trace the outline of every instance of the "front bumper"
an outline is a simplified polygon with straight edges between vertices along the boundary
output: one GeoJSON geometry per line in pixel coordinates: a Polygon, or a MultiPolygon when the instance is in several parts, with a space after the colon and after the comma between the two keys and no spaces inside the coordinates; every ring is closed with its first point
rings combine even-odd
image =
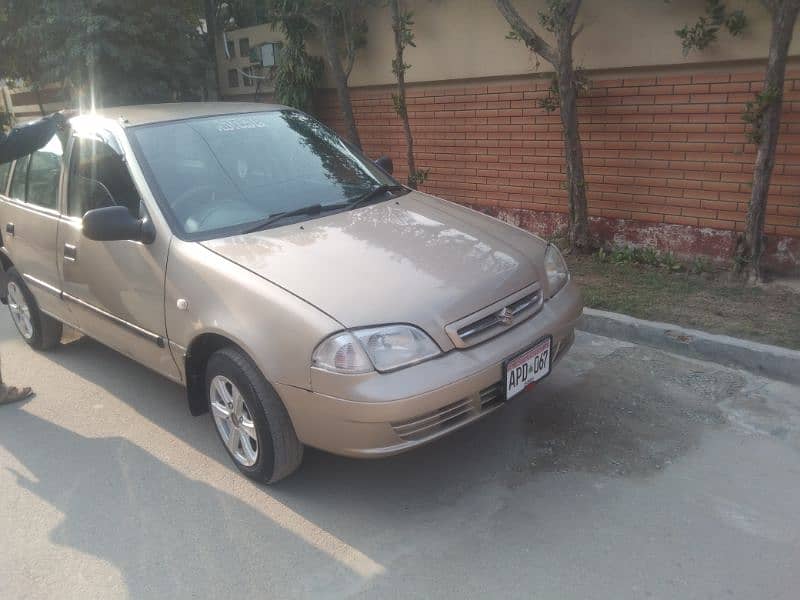
{"type": "Polygon", "coordinates": [[[373,373],[368,376],[317,375],[314,389],[328,392],[312,391],[279,384],[275,386],[289,413],[299,439],[305,444],[338,454],[357,457],[380,457],[400,453],[434,440],[489,414],[503,405],[502,365],[504,361],[547,334],[553,337],[553,368],[564,355],[574,341],[574,327],[582,311],[581,299],[576,284],[570,282],[533,317],[493,339],[462,350],[452,350],[437,358],[406,369],[384,374],[373,373]]]}

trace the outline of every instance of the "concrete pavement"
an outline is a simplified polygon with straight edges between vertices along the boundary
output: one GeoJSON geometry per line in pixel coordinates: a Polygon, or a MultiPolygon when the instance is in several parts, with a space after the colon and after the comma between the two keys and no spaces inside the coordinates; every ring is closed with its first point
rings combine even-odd
{"type": "Polygon", "coordinates": [[[580,334],[571,354],[543,384],[480,423],[419,451],[382,461],[356,461],[309,450],[302,470],[276,487],[258,486],[239,476],[216,438],[210,418],[190,418],[181,389],[89,339],[80,339],[48,354],[36,354],[20,341],[8,317],[0,317],[0,349],[4,376],[12,384],[33,384],[38,395],[26,403],[0,408],[0,598],[303,597],[342,598],[654,598],[798,598],[800,584],[800,388],[738,371],[588,334],[580,334]]]}

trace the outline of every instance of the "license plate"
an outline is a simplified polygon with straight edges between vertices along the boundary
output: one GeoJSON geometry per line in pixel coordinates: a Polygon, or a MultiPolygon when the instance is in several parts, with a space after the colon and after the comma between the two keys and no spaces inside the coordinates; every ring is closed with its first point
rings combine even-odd
{"type": "Polygon", "coordinates": [[[510,399],[521,392],[528,386],[549,374],[551,366],[551,352],[552,338],[548,337],[539,341],[531,348],[508,360],[505,365],[506,399],[510,399]]]}

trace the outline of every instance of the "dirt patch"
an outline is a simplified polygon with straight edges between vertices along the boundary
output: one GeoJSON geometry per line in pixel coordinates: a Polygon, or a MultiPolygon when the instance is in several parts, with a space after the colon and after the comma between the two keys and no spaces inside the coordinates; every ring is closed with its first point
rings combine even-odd
{"type": "Polygon", "coordinates": [[[663,321],[697,329],[793,348],[800,349],[800,291],[779,281],[763,287],[750,287],[729,279],[728,273],[711,273],[695,274],[636,264],[617,264],[601,261],[593,256],[572,256],[568,258],[573,276],[582,288],[586,306],[626,314],[643,319],[663,321]]]}
{"type": "Polygon", "coordinates": [[[581,377],[569,385],[557,389],[532,406],[526,427],[527,439],[526,457],[530,471],[590,472],[616,476],[646,476],[666,468],[697,445],[704,429],[723,425],[728,421],[719,404],[745,387],[745,380],[732,370],[689,366],[684,360],[653,350],[637,347],[618,350],[599,360],[581,377]]]}

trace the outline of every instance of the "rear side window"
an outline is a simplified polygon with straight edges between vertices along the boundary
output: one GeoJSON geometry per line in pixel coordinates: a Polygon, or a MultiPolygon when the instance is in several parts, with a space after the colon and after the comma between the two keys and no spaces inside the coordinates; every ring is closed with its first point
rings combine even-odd
{"type": "Polygon", "coordinates": [[[0,164],[0,194],[5,195],[9,172],[10,172],[11,163],[0,164]]]}
{"type": "Polygon", "coordinates": [[[61,172],[63,148],[59,138],[55,135],[46,146],[32,155],[28,171],[27,202],[49,209],[58,210],[58,192],[61,172]]]}
{"type": "Polygon", "coordinates": [[[25,202],[25,192],[28,163],[31,157],[28,155],[16,161],[13,172],[9,194],[9,197],[25,202]]]}
{"type": "Polygon", "coordinates": [[[140,217],[140,197],[126,165],[119,154],[108,143],[94,137],[76,137],[71,155],[70,174],[68,188],[67,208],[69,216],[82,218],[87,211],[108,206],[125,206],[136,219],[140,217]]]}

